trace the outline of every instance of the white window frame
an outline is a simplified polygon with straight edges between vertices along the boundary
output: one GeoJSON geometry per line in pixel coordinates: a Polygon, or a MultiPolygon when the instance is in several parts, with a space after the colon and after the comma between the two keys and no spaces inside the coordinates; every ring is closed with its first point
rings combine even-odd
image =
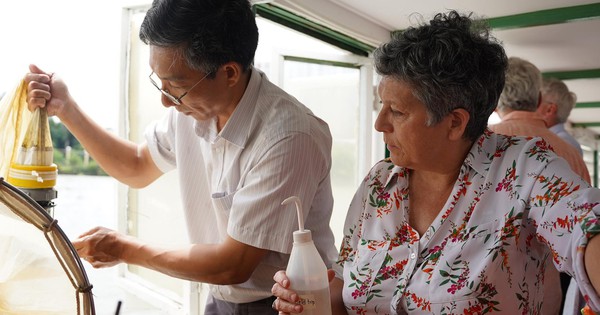
{"type": "Polygon", "coordinates": [[[349,64],[354,66],[360,70],[359,97],[359,131],[358,146],[359,150],[358,168],[357,172],[358,176],[357,186],[362,181],[362,177],[366,175],[375,161],[382,159],[385,151],[378,142],[380,142],[373,128],[374,118],[377,111],[376,96],[374,86],[374,73],[372,59],[356,55],[334,55],[321,53],[307,52],[295,49],[281,49],[273,53],[272,72],[273,81],[277,86],[282,86],[284,77],[283,68],[285,60],[290,58],[301,59],[309,59],[321,61],[332,64],[339,63],[349,64]]]}

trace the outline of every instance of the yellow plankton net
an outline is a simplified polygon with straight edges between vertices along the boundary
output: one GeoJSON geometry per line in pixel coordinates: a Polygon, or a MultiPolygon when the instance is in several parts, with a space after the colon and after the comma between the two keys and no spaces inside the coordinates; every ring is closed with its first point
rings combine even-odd
{"type": "Polygon", "coordinates": [[[52,200],[56,198],[56,191],[52,188],[56,185],[57,167],[53,162],[53,149],[46,109],[36,109],[32,114],[27,110],[26,95],[27,91],[25,81],[21,80],[16,89],[9,93],[0,100],[0,122],[2,126],[2,150],[0,170],[0,177],[6,178],[7,182],[21,189],[35,200],[49,212],[53,207],[52,200]]]}
{"type": "Polygon", "coordinates": [[[27,110],[26,93],[26,83],[22,79],[19,84],[12,90],[6,93],[0,100],[0,128],[2,129],[0,133],[0,177],[7,177],[11,163],[16,160],[18,150],[27,130],[28,124],[31,119],[31,113],[27,110]]]}
{"type": "Polygon", "coordinates": [[[17,86],[0,99],[0,314],[14,315],[19,314],[59,315],[66,314],[95,314],[90,285],[78,254],[57,223],[49,213],[48,205],[57,195],[53,187],[56,183],[57,168],[53,161],[53,150],[46,109],[37,110],[32,113],[27,109],[26,84],[22,79],[17,86]]]}
{"type": "Polygon", "coordinates": [[[0,254],[0,314],[15,315],[27,315],[31,314],[44,315],[95,315],[94,303],[90,284],[77,252],[55,220],[38,204],[19,189],[7,183],[0,178],[0,254]]]}

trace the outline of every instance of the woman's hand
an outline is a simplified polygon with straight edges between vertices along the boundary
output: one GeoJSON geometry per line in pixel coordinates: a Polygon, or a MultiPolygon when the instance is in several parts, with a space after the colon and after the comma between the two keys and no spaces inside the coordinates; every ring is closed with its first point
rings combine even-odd
{"type": "Polygon", "coordinates": [[[285,315],[293,313],[298,313],[302,312],[303,308],[300,304],[296,304],[299,300],[298,294],[294,291],[289,289],[290,283],[289,278],[286,276],[285,271],[281,270],[276,273],[273,278],[276,282],[272,288],[272,294],[277,297],[273,305],[274,309],[278,310],[280,315],[285,315]]]}
{"type": "MultiPolygon", "coordinates": [[[[289,279],[286,275],[285,271],[281,270],[276,273],[273,278],[276,282],[272,288],[272,294],[277,297],[272,307],[278,311],[279,311],[279,315],[286,315],[294,313],[299,313],[303,311],[303,307],[297,303],[300,299],[298,295],[295,291],[289,289],[290,283],[289,279]]],[[[335,277],[335,272],[332,270],[328,270],[328,278],[331,286],[330,291],[332,300],[332,304],[333,314],[347,314],[341,300],[341,280],[334,281],[335,277]],[[340,305],[334,304],[333,303],[338,300],[339,300],[340,305]],[[331,293],[331,288],[335,289],[331,293]],[[339,299],[337,298],[339,292],[339,299]]]]}

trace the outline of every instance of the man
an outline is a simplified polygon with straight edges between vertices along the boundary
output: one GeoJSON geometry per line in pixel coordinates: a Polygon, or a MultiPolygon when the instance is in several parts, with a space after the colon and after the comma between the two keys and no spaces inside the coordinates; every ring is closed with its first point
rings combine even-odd
{"type": "Polygon", "coordinates": [[[548,129],[542,117],[536,111],[541,101],[540,90],[542,79],[539,69],[528,61],[515,57],[510,56],[505,85],[496,110],[501,119],[501,123],[489,126],[491,130],[497,133],[511,135],[542,137],[552,148],[556,153],[567,161],[573,170],[589,183],[590,175],[582,158],[578,151],[548,129]]]}
{"type": "Polygon", "coordinates": [[[554,78],[544,78],[541,89],[542,97],[541,103],[537,110],[537,111],[543,118],[550,130],[556,134],[562,139],[577,149],[581,155],[583,152],[579,143],[572,135],[567,132],[564,125],[569,117],[571,111],[575,106],[577,98],[575,94],[569,90],[565,83],[558,79],[554,78]]]}
{"type": "MultiPolygon", "coordinates": [[[[537,67],[528,61],[515,57],[510,57],[504,89],[500,97],[496,111],[501,118],[501,122],[489,127],[492,131],[502,134],[538,137],[542,137],[553,149],[556,153],[567,161],[573,170],[589,183],[590,179],[589,173],[580,153],[574,148],[548,129],[542,117],[536,111],[541,102],[540,87],[542,80],[541,73],[537,67]]],[[[562,308],[563,299],[561,293],[566,292],[570,276],[558,272],[549,260],[547,266],[547,272],[545,276],[545,293],[547,297],[546,302],[543,307],[543,313],[554,313],[562,308]]]]}
{"type": "Polygon", "coordinates": [[[313,239],[328,267],[337,256],[329,224],[333,202],[330,182],[331,138],[328,126],[295,99],[268,81],[264,74],[251,66],[259,37],[255,20],[248,0],[195,0],[191,1],[155,0],[140,28],[140,39],[150,47],[151,82],[161,93],[161,101],[168,110],[162,120],[148,126],[145,143],[135,144],[108,133],[83,112],[69,93],[64,82],[32,65],[26,79],[29,83],[28,100],[30,109],[46,106],[50,114],[56,114],[107,173],[132,187],[144,187],[172,169],[178,170],[187,226],[191,244],[184,248],[160,248],[101,227],[93,229],[73,242],[80,255],[95,267],[104,267],[124,263],[140,265],[175,277],[212,284],[205,314],[277,314],[272,308],[272,274],[286,266],[292,246],[292,232],[298,228],[294,209],[279,205],[285,198],[296,194],[305,206],[305,226],[312,231],[313,239]]]}

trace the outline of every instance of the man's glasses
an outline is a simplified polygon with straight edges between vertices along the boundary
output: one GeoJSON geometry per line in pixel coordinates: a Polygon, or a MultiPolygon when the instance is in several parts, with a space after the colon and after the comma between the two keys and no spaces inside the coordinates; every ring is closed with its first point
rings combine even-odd
{"type": "Polygon", "coordinates": [[[210,73],[211,72],[208,73],[201,79],[189,89],[180,96],[176,97],[169,93],[168,91],[161,88],[159,86],[153,79],[154,72],[153,72],[149,75],[149,79],[152,84],[175,105],[181,105],[181,99],[185,96],[195,87],[207,77],[210,73]]]}

